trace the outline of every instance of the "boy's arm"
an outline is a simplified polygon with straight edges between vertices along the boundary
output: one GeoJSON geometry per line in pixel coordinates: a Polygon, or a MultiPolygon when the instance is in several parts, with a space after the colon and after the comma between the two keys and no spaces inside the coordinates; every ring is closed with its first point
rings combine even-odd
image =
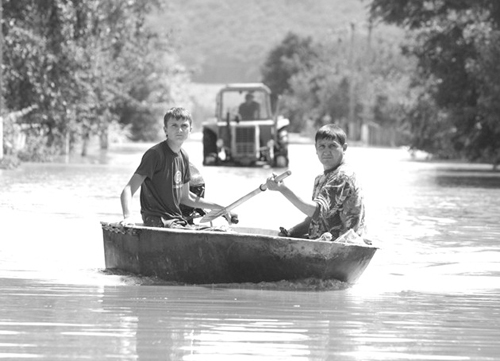
{"type": "Polygon", "coordinates": [[[212,202],[208,201],[201,197],[193,193],[189,189],[189,183],[184,183],[182,190],[181,203],[187,206],[194,208],[198,208],[214,210],[218,210],[224,208],[224,207],[212,202]]]}
{"type": "Polygon", "coordinates": [[[308,230],[309,232],[309,227],[311,222],[311,218],[307,216],[304,220],[292,227],[288,229],[288,230],[282,227],[280,227],[280,231],[279,236],[298,238],[307,238],[308,230]]]}
{"type": "Polygon", "coordinates": [[[315,213],[318,207],[318,203],[311,201],[305,201],[296,195],[292,190],[287,187],[283,181],[276,183],[274,179],[275,175],[273,173],[273,176],[267,179],[266,185],[268,189],[274,191],[278,191],[284,196],[298,209],[308,217],[312,217],[315,213]]]}
{"type": "Polygon", "coordinates": [[[121,221],[122,225],[127,223],[127,219],[130,218],[131,213],[130,209],[132,197],[145,180],[146,176],[135,173],[124,188],[122,192],[120,197],[123,215],[123,220],[121,221]]]}
{"type": "Polygon", "coordinates": [[[311,223],[311,219],[310,217],[306,217],[303,221],[294,226],[287,230],[291,238],[292,237],[302,237],[308,233],[310,224],[311,223]]]}

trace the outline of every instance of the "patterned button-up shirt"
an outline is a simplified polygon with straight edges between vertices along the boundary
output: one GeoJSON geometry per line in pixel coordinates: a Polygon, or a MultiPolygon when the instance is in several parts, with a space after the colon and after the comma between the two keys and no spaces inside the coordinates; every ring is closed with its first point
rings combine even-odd
{"type": "Polygon", "coordinates": [[[315,213],[312,217],[309,229],[309,238],[316,239],[326,232],[330,232],[334,240],[352,228],[358,235],[363,236],[365,225],[364,220],[365,212],[362,193],[355,174],[344,162],[335,169],[326,171],[315,179],[312,199],[319,205],[315,213]]]}

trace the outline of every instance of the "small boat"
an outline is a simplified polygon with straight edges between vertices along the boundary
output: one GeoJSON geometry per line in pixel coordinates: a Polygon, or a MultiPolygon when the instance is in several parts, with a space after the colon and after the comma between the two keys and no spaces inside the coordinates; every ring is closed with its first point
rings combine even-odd
{"type": "Polygon", "coordinates": [[[328,241],[280,237],[277,231],[232,226],[224,231],[215,229],[199,230],[145,227],[140,225],[124,227],[116,223],[101,222],[103,235],[106,270],[120,270],[143,276],[157,277],[163,280],[187,284],[255,283],[266,282],[293,281],[312,278],[323,280],[336,280],[352,284],[361,276],[378,248],[369,244],[345,244],[328,241]]]}

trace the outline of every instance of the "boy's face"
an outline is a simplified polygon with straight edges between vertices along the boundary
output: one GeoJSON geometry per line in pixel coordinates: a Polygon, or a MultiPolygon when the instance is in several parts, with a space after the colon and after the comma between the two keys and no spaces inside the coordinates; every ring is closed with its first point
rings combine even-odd
{"type": "Polygon", "coordinates": [[[324,165],[324,170],[328,170],[337,167],[343,161],[344,153],[347,148],[347,144],[341,145],[337,140],[325,139],[321,139],[316,142],[316,153],[320,162],[324,165]]]}
{"type": "Polygon", "coordinates": [[[165,134],[167,139],[171,142],[181,144],[187,139],[191,131],[191,125],[188,119],[181,119],[171,118],[167,120],[167,124],[164,128],[165,134]]]}

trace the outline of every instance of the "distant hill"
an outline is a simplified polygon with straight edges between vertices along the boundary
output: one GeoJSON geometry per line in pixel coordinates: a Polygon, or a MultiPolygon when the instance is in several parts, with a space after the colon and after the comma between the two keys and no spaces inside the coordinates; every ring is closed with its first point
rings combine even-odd
{"type": "Polygon", "coordinates": [[[172,34],[183,62],[193,69],[192,81],[200,83],[216,83],[260,81],[260,67],[270,50],[282,41],[288,31],[304,36],[310,36],[317,40],[336,38],[341,34],[348,35],[352,23],[356,25],[356,31],[367,33],[367,7],[370,1],[354,0],[165,0],[166,12],[156,14],[150,19],[152,25],[158,29],[172,34]]]}

